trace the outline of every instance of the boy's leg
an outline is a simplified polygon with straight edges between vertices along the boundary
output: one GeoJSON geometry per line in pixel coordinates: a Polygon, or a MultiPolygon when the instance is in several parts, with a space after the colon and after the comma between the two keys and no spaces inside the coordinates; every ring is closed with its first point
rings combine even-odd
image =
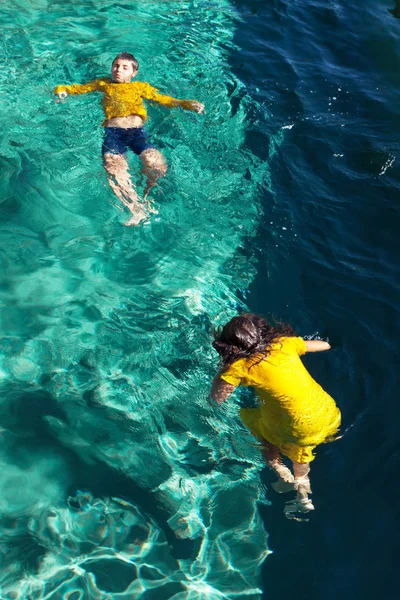
{"type": "Polygon", "coordinates": [[[151,188],[155,186],[158,179],[166,174],[167,168],[166,160],[161,152],[155,148],[148,148],[139,155],[143,165],[142,172],[147,178],[144,194],[144,199],[146,199],[151,188]]]}
{"type": "Polygon", "coordinates": [[[290,470],[282,461],[279,449],[275,446],[264,440],[262,440],[262,454],[265,461],[270,468],[275,472],[278,477],[278,481],[273,483],[272,486],[275,491],[279,493],[283,493],[294,490],[294,477],[290,470]]]}
{"type": "Polygon", "coordinates": [[[124,225],[137,225],[147,217],[146,213],[143,207],[140,203],[139,197],[133,186],[128,169],[128,164],[125,156],[121,154],[104,153],[103,156],[103,164],[108,176],[108,181],[111,188],[120,201],[126,206],[133,216],[124,225]]]}

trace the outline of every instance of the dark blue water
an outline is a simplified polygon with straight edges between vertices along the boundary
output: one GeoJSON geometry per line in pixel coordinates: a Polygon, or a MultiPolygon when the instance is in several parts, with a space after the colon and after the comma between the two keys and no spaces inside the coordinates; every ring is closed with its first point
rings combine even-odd
{"type": "Polygon", "coordinates": [[[313,490],[318,509],[308,526],[285,522],[278,510],[262,509],[273,555],[264,563],[265,598],[285,600],[291,598],[318,599],[396,597],[395,560],[398,555],[397,510],[399,495],[397,353],[399,333],[400,125],[400,21],[393,17],[393,2],[347,2],[339,1],[307,1],[235,2],[245,19],[235,39],[242,50],[232,57],[233,66],[260,107],[246,141],[255,153],[266,160],[269,138],[278,126],[293,125],[274,159],[272,175],[275,198],[260,188],[265,216],[257,237],[257,275],[246,301],[253,310],[273,313],[295,325],[300,334],[316,332],[329,337],[335,349],[328,356],[308,358],[307,365],[312,373],[337,400],[343,413],[345,434],[342,440],[322,450],[312,467],[313,490]],[[271,122],[263,123],[261,116],[264,106],[274,114],[271,122]]]}

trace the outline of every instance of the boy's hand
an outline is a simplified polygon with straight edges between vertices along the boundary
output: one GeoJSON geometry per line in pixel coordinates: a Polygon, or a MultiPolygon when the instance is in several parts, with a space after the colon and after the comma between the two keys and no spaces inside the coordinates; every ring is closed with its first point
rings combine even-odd
{"type": "Polygon", "coordinates": [[[67,95],[68,95],[66,91],[61,91],[56,94],[58,98],[57,100],[56,98],[56,102],[63,101],[66,99],[67,95]]]}
{"type": "Polygon", "coordinates": [[[185,109],[190,110],[199,114],[203,112],[205,108],[203,104],[197,101],[193,100],[194,101],[186,101],[185,104],[186,104],[185,109]]]}

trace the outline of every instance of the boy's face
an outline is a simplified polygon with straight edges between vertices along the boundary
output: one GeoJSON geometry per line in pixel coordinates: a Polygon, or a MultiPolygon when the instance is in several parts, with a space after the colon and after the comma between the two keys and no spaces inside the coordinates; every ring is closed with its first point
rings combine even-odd
{"type": "Polygon", "coordinates": [[[135,69],[131,61],[124,59],[116,59],[113,63],[111,72],[113,81],[120,83],[130,82],[133,77],[137,74],[137,69],[135,69]]]}

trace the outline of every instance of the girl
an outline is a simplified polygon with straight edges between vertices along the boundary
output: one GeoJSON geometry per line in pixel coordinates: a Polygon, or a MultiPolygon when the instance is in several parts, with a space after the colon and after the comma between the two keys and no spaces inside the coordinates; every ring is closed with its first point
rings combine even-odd
{"type": "Polygon", "coordinates": [[[221,357],[222,368],[212,383],[211,398],[218,404],[222,404],[239,385],[255,387],[260,403],[258,408],[241,409],[240,414],[245,425],[262,444],[262,453],[267,463],[279,477],[272,487],[280,494],[295,489],[298,497],[285,505],[285,515],[292,519],[295,512],[306,512],[315,509],[308,495],[311,491],[309,478],[310,462],[315,458],[313,452],[317,445],[336,439],[342,416],[334,401],[309,374],[299,357],[307,352],[316,352],[331,349],[326,341],[315,340],[309,341],[296,336],[290,325],[279,324],[275,328],[262,317],[252,314],[244,314],[230,320],[216,336],[213,345],[221,357]],[[292,461],[294,475],[282,461],[281,453],[292,461]]]}

